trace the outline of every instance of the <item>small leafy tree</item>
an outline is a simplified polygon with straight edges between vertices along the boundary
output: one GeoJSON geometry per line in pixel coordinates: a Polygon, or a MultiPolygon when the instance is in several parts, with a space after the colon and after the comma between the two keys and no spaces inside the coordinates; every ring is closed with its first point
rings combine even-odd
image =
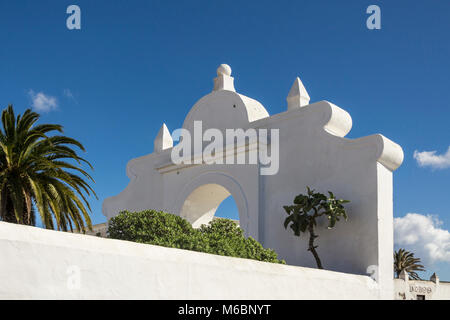
{"type": "Polygon", "coordinates": [[[284,228],[290,227],[296,236],[300,236],[303,233],[309,232],[309,245],[308,249],[313,255],[319,269],[323,269],[322,263],[316,250],[317,246],[314,245],[314,241],[318,236],[316,234],[314,229],[317,225],[317,219],[322,216],[325,216],[328,220],[328,229],[332,229],[342,216],[347,221],[347,214],[343,204],[348,203],[348,200],[336,199],[332,192],[328,192],[329,196],[316,192],[307,187],[307,195],[301,194],[295,197],[293,205],[283,207],[288,215],[284,222],[284,228]]]}
{"type": "Polygon", "coordinates": [[[396,278],[398,278],[401,272],[404,270],[408,273],[410,278],[416,280],[420,280],[420,278],[416,271],[425,271],[424,266],[420,264],[422,259],[414,257],[414,253],[407,251],[404,249],[400,248],[398,251],[394,252],[394,271],[396,275],[396,278]]]}

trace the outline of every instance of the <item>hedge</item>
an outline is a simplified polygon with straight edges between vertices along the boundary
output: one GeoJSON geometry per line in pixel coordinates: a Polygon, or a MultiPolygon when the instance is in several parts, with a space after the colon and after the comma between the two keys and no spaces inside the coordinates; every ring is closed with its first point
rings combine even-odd
{"type": "Polygon", "coordinates": [[[267,249],[251,237],[245,238],[243,231],[236,223],[228,219],[216,219],[212,221],[207,225],[202,225],[199,229],[194,229],[188,221],[178,216],[161,211],[151,210],[146,210],[139,212],[133,212],[123,211],[109,221],[108,232],[108,237],[112,238],[173,248],[184,249],[225,256],[237,257],[275,263],[286,263],[282,260],[279,260],[276,253],[271,249],[267,249]]]}

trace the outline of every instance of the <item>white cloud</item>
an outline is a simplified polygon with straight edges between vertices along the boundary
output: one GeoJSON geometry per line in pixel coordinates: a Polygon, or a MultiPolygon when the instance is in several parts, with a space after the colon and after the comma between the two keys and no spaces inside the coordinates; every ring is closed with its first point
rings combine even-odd
{"type": "Polygon", "coordinates": [[[436,155],[436,151],[424,151],[422,152],[414,151],[414,157],[420,166],[429,166],[435,169],[442,169],[450,167],[450,145],[446,153],[441,155],[436,155]]]}
{"type": "Polygon", "coordinates": [[[424,215],[416,213],[408,213],[403,217],[394,219],[394,240],[396,247],[401,247],[406,249],[406,250],[414,252],[416,257],[420,257],[423,262],[432,264],[436,262],[450,262],[450,231],[441,228],[442,222],[436,216],[430,215],[424,215]]]}
{"type": "Polygon", "coordinates": [[[57,109],[58,107],[57,99],[55,97],[47,95],[42,92],[35,93],[33,90],[29,90],[29,92],[28,93],[32,100],[32,106],[34,110],[42,112],[48,112],[57,109]]]}

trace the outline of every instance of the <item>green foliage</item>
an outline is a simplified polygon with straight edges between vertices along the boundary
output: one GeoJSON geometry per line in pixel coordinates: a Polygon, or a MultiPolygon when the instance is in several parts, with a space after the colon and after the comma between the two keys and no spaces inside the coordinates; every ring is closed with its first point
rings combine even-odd
{"type": "Polygon", "coordinates": [[[261,261],[277,263],[285,263],[277,259],[277,255],[273,250],[263,248],[262,245],[252,238],[245,238],[243,231],[237,224],[230,220],[226,219],[216,219],[212,221],[207,225],[203,225],[198,229],[194,229],[188,221],[178,216],[160,211],[149,210],[138,212],[132,212],[124,211],[110,220],[108,230],[108,234],[110,238],[125,240],[174,248],[184,249],[220,255],[252,259],[261,261]]]}
{"type": "Polygon", "coordinates": [[[23,114],[16,117],[12,106],[10,104],[2,113],[1,117],[2,127],[0,131],[0,220],[10,222],[31,225],[35,225],[35,206],[45,227],[49,229],[68,230],[73,230],[73,226],[79,231],[85,232],[85,224],[91,230],[91,221],[89,215],[90,207],[86,197],[95,193],[86,181],[93,181],[92,177],[80,167],[83,162],[92,168],[88,162],[79,156],[73,147],[84,151],[83,145],[74,139],[62,135],[62,126],[54,124],[36,124],[40,116],[28,108],[23,114]]]}
{"type": "Polygon", "coordinates": [[[305,195],[301,194],[295,197],[293,206],[282,206],[288,215],[284,222],[285,229],[289,226],[294,233],[295,236],[299,236],[307,231],[310,233],[309,247],[308,250],[312,252],[319,268],[322,268],[321,262],[316,251],[317,246],[314,246],[314,239],[318,237],[314,232],[314,229],[317,225],[317,219],[322,216],[325,216],[328,220],[328,229],[332,229],[341,218],[348,219],[346,211],[343,204],[350,202],[348,200],[336,199],[333,193],[329,191],[328,196],[314,191],[307,187],[307,194],[305,195]]]}
{"type": "Polygon", "coordinates": [[[398,278],[401,272],[404,270],[408,273],[410,278],[414,280],[420,280],[420,278],[416,271],[425,271],[424,266],[420,264],[422,259],[414,257],[414,253],[407,251],[404,249],[400,249],[394,253],[394,271],[396,275],[396,278],[398,278]]]}
{"type": "Polygon", "coordinates": [[[275,252],[271,249],[265,249],[261,244],[251,237],[245,238],[242,229],[238,227],[236,223],[227,219],[217,219],[212,221],[207,225],[203,225],[199,230],[205,240],[208,244],[208,253],[252,259],[262,261],[277,263],[284,263],[283,261],[279,261],[275,252]]]}
{"type": "Polygon", "coordinates": [[[348,217],[343,204],[348,203],[348,200],[337,200],[332,192],[330,192],[328,197],[323,194],[315,192],[308,187],[307,188],[307,195],[300,194],[294,198],[294,205],[283,207],[288,215],[284,222],[284,226],[286,229],[289,224],[295,235],[299,237],[302,232],[305,232],[310,224],[317,225],[317,218],[321,216],[326,216],[328,220],[328,230],[334,227],[337,221],[342,217],[347,221],[348,217]]]}
{"type": "Polygon", "coordinates": [[[192,236],[195,232],[190,223],[180,217],[174,215],[170,215],[160,211],[150,210],[140,212],[132,212],[124,211],[110,220],[108,228],[109,237],[117,239],[132,241],[142,243],[149,243],[162,246],[179,248],[187,239],[185,236],[192,236]]]}

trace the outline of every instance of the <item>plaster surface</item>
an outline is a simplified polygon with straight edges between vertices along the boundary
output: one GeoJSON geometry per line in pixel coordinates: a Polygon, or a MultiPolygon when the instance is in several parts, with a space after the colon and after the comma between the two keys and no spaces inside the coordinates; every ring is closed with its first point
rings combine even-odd
{"type": "Polygon", "coordinates": [[[399,279],[394,279],[394,286],[395,294],[394,296],[396,300],[417,300],[421,297],[425,300],[450,300],[450,282],[440,281],[436,274],[433,274],[430,280],[410,280],[407,274],[402,274],[399,279]]]}
{"type": "Polygon", "coordinates": [[[260,262],[246,259],[234,258],[110,239],[86,235],[48,230],[26,226],[0,222],[0,299],[179,299],[184,300],[197,299],[201,300],[216,299],[224,300],[233,299],[376,299],[380,296],[376,284],[370,277],[320,270],[260,262]]]}

